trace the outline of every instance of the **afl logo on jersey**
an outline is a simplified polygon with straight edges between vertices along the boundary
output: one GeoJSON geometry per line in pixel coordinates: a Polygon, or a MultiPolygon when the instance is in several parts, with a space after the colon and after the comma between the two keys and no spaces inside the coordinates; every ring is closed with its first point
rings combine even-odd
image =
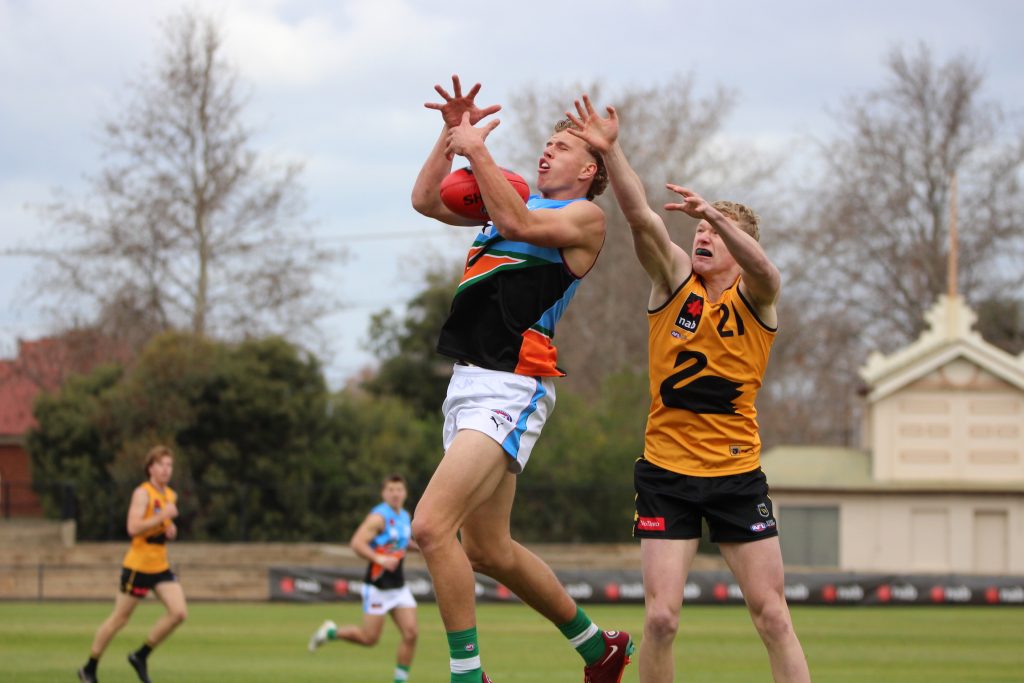
{"type": "Polygon", "coordinates": [[[702,297],[695,293],[690,293],[681,308],[676,318],[675,325],[691,333],[696,332],[702,314],[704,301],[702,297]]]}

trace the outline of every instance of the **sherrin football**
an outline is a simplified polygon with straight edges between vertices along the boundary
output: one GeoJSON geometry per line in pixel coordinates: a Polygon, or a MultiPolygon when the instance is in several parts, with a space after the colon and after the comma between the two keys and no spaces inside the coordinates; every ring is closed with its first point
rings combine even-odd
{"type": "MultiPolygon", "coordinates": [[[[458,215],[483,222],[488,220],[487,211],[476,179],[470,166],[452,171],[442,182],[440,188],[440,194],[442,201],[447,208],[458,215]]],[[[506,177],[525,203],[529,196],[529,187],[525,180],[519,175],[506,169],[501,169],[506,177]]]]}

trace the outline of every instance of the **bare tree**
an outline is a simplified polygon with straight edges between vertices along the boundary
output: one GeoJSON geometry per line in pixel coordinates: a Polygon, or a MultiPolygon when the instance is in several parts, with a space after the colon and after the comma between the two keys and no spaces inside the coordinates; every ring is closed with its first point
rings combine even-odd
{"type": "Polygon", "coordinates": [[[103,166],[90,178],[86,199],[76,199],[60,194],[41,212],[59,231],[59,247],[37,253],[43,257],[36,289],[41,296],[55,298],[58,309],[80,311],[83,300],[93,306],[86,314],[102,329],[139,324],[146,334],[174,327],[227,338],[272,333],[294,337],[308,331],[331,303],[314,289],[314,276],[326,262],[341,255],[315,245],[299,180],[301,164],[265,164],[251,146],[253,134],[241,121],[246,98],[240,94],[237,72],[225,59],[221,32],[214,20],[187,9],[163,23],[163,49],[157,67],[129,87],[130,103],[102,128],[103,166]]]}
{"type": "MultiPolygon", "coordinates": [[[[508,164],[530,178],[553,126],[585,91],[598,106],[615,105],[623,122],[621,144],[646,187],[651,206],[664,216],[675,241],[688,250],[692,241],[694,222],[660,209],[670,198],[664,182],[691,184],[707,196],[727,198],[757,206],[769,197],[763,190],[775,167],[774,161],[728,143],[721,129],[736,100],[734,94],[720,88],[701,98],[692,77],[676,76],[659,85],[627,88],[615,93],[606,93],[599,83],[541,90],[533,87],[516,94],[506,109],[510,130],[495,136],[507,149],[508,164]]],[[[607,375],[622,371],[645,372],[647,360],[647,307],[651,285],[635,256],[630,230],[609,189],[598,201],[607,214],[608,230],[601,257],[576,294],[576,299],[558,328],[556,342],[560,351],[560,363],[568,372],[571,387],[593,394],[607,375]]]]}
{"type": "Polygon", "coordinates": [[[896,49],[888,57],[889,82],[881,88],[849,100],[837,118],[845,130],[821,149],[827,170],[824,181],[807,203],[807,213],[793,232],[803,251],[802,257],[816,264],[807,281],[835,302],[836,309],[862,323],[861,339],[872,348],[893,348],[915,338],[924,324],[923,313],[947,287],[951,177],[958,177],[960,214],[959,277],[961,293],[974,304],[1001,292],[1019,290],[1024,283],[1024,231],[1020,230],[1024,211],[1020,183],[1024,160],[1024,136],[1010,128],[999,104],[982,100],[983,74],[964,56],[938,65],[925,45],[912,54],[896,49]]]}
{"type": "MultiPolygon", "coordinates": [[[[1024,280],[1024,204],[1020,184],[1024,160],[1024,139],[996,103],[982,100],[983,73],[964,56],[939,65],[924,45],[915,51],[893,50],[885,61],[889,81],[879,88],[849,99],[836,116],[841,132],[820,146],[820,181],[810,182],[785,234],[787,241],[778,251],[785,282],[780,317],[797,333],[792,344],[777,350],[765,385],[772,398],[758,407],[775,441],[855,444],[858,423],[857,372],[871,350],[891,351],[913,340],[924,326],[924,313],[947,288],[951,179],[955,174],[959,187],[959,291],[980,312],[1019,309],[1019,305],[1002,301],[1006,294],[1019,292],[1024,280]],[[985,305],[998,299],[1000,306],[985,305]]],[[[1012,341],[1013,331],[1001,333],[1012,341]]]]}

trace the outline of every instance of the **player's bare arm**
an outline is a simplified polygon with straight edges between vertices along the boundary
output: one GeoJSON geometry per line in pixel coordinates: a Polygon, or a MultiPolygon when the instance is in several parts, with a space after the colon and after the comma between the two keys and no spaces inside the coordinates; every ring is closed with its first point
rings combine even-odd
{"type": "Polygon", "coordinates": [[[354,533],[350,541],[350,547],[358,556],[382,566],[392,572],[398,565],[398,558],[377,553],[371,546],[372,540],[385,529],[385,520],[380,514],[372,513],[367,516],[354,533]]]}
{"type": "Polygon", "coordinates": [[[447,152],[465,157],[470,161],[489,215],[497,230],[507,239],[525,242],[539,246],[567,249],[566,257],[570,267],[588,269],[600,250],[604,237],[604,215],[602,210],[591,202],[577,202],[557,210],[547,209],[529,210],[493,159],[485,143],[487,136],[499,123],[493,120],[481,128],[470,125],[468,115],[464,115],[462,123],[449,131],[447,152]]]}
{"type": "Polygon", "coordinates": [[[660,305],[690,273],[690,260],[685,251],[672,242],[662,218],[650,208],[642,181],[631,166],[619,143],[619,118],[613,106],[606,107],[607,116],[603,117],[595,111],[589,96],[583,94],[582,101],[575,101],[576,114],[566,113],[579,129],[567,129],[570,133],[582,139],[602,155],[617,202],[631,229],[636,254],[652,283],[651,306],[660,305]]]}
{"type": "Polygon", "coordinates": [[[464,114],[468,114],[470,121],[474,124],[486,117],[500,110],[500,105],[492,105],[482,108],[478,107],[474,100],[481,87],[478,82],[466,94],[462,93],[460,81],[458,75],[453,75],[452,95],[439,85],[435,85],[435,89],[444,101],[424,103],[426,108],[440,111],[443,121],[443,127],[440,135],[416,179],[412,193],[412,205],[417,212],[450,225],[469,226],[479,224],[474,221],[458,215],[446,208],[440,198],[440,184],[452,170],[452,156],[446,153],[448,130],[461,122],[464,114]]]}
{"type": "Polygon", "coordinates": [[[683,202],[666,204],[665,209],[682,211],[695,218],[705,219],[721,238],[726,247],[742,270],[740,288],[759,314],[773,314],[775,304],[781,284],[781,277],[777,268],[770,260],[757,240],[745,232],[698,194],[690,189],[668,183],[667,188],[683,197],[683,202]]]}
{"type": "Polygon", "coordinates": [[[137,536],[145,533],[175,518],[178,513],[176,505],[172,503],[166,503],[161,510],[148,519],[144,517],[149,500],[147,490],[140,486],[135,489],[130,502],[126,525],[128,534],[132,536],[137,536]]]}

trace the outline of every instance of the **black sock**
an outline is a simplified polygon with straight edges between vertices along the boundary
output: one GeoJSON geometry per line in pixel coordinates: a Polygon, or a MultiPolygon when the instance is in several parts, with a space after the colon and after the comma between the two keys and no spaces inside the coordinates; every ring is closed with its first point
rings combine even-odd
{"type": "Polygon", "coordinates": [[[135,653],[136,657],[142,659],[146,659],[152,650],[151,646],[147,643],[144,643],[135,653]]]}
{"type": "Polygon", "coordinates": [[[98,659],[94,657],[90,657],[87,663],[84,668],[86,672],[91,674],[95,674],[98,664],[98,659]]]}

